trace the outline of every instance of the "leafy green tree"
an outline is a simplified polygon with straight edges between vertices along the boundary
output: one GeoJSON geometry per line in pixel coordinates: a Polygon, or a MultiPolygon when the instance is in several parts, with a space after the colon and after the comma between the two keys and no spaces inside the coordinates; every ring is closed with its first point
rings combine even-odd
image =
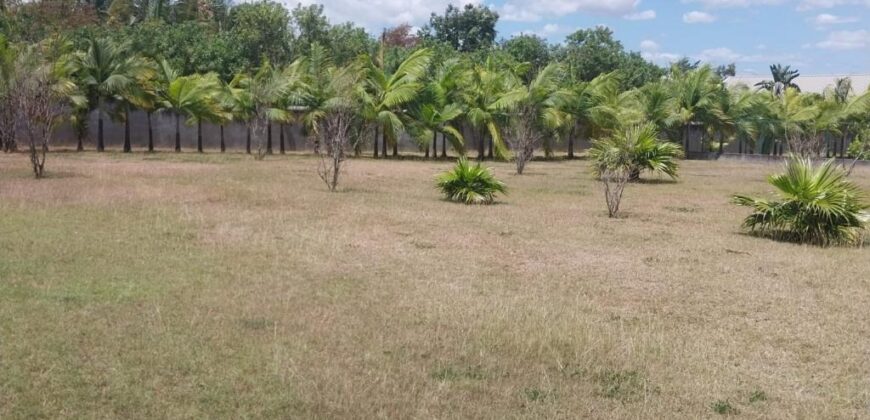
{"type": "Polygon", "coordinates": [[[519,62],[526,62],[531,64],[530,74],[536,74],[543,68],[551,62],[551,49],[546,40],[536,35],[530,34],[522,34],[513,37],[502,43],[501,48],[519,62]]]}
{"type": "Polygon", "coordinates": [[[231,83],[235,93],[237,108],[237,112],[247,124],[249,132],[257,135],[257,159],[263,159],[270,151],[269,145],[263,146],[263,132],[269,125],[271,121],[286,121],[289,113],[283,107],[283,98],[289,94],[290,86],[284,73],[266,61],[252,76],[244,73],[237,75],[231,83]]]}
{"type": "MultiPolygon", "coordinates": [[[[340,66],[346,65],[357,59],[360,55],[373,54],[376,49],[376,42],[363,28],[355,26],[349,22],[329,27],[327,43],[323,45],[328,45],[334,62],[340,66]]],[[[307,50],[303,49],[299,50],[305,53],[310,52],[310,44],[307,50]]],[[[296,45],[300,47],[301,39],[296,39],[296,45]]]]}
{"type": "Polygon", "coordinates": [[[499,17],[497,13],[486,6],[467,4],[461,9],[450,4],[447,8],[443,16],[433,13],[430,18],[429,23],[421,29],[421,35],[425,38],[438,42],[442,42],[451,45],[456,51],[467,52],[489,48],[494,42],[496,35],[495,27],[499,17]]]}
{"type": "Polygon", "coordinates": [[[262,59],[266,59],[271,63],[281,65],[288,62],[290,57],[290,43],[292,35],[290,31],[290,13],[279,3],[265,0],[253,3],[244,3],[231,8],[229,16],[229,30],[233,41],[240,50],[244,52],[245,57],[252,67],[259,67],[263,64],[262,59]]]}
{"type": "Polygon", "coordinates": [[[300,2],[291,12],[291,26],[295,36],[293,53],[297,56],[307,56],[311,54],[312,45],[316,44],[327,48],[328,49],[332,46],[330,36],[330,25],[324,13],[324,6],[321,4],[312,4],[304,7],[300,2]]]}
{"type": "Polygon", "coordinates": [[[567,36],[565,50],[565,62],[573,79],[580,81],[590,81],[601,74],[613,72],[619,68],[624,49],[621,43],[613,37],[613,30],[603,26],[599,26],[589,29],[581,29],[567,36]]]}
{"type": "Polygon", "coordinates": [[[759,234],[777,239],[824,246],[857,244],[861,237],[861,232],[867,229],[870,216],[863,192],[847,178],[846,174],[837,168],[834,161],[829,160],[816,168],[809,159],[792,158],[785,164],[785,172],[770,176],[767,181],[778,190],[780,199],[776,201],[739,195],[733,196],[733,203],[742,206],[750,207],[754,210],[743,222],[744,227],[759,234]]]}

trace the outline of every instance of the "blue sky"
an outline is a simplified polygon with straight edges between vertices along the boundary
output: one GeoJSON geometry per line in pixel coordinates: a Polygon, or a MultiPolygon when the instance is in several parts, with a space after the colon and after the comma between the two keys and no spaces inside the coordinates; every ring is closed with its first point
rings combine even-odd
{"type": "MultiPolygon", "coordinates": [[[[382,28],[406,22],[416,26],[423,26],[432,12],[441,13],[448,3],[461,4],[469,2],[486,4],[500,13],[499,36],[506,38],[519,33],[536,33],[554,42],[562,42],[565,36],[578,28],[605,25],[614,30],[616,38],[628,49],[640,51],[649,59],[660,64],[665,64],[677,57],[685,56],[715,64],[736,62],[739,74],[765,74],[769,63],[789,64],[800,69],[803,74],[870,74],[870,0],[488,0],[304,0],[302,4],[323,3],[327,15],[334,24],[350,20],[376,33],[382,28]]],[[[284,0],[290,5],[296,5],[294,0],[284,0]]]]}

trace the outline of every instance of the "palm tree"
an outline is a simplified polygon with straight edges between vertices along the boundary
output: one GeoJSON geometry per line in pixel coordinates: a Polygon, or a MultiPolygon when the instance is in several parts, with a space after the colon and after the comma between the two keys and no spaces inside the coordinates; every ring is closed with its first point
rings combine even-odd
{"type": "Polygon", "coordinates": [[[806,135],[806,123],[818,116],[818,108],[812,104],[807,102],[800,92],[794,89],[786,89],[781,97],[771,96],[770,108],[773,112],[777,127],[776,134],[788,145],[791,152],[803,156],[807,156],[814,153],[817,147],[814,141],[806,135]]]}
{"type": "Polygon", "coordinates": [[[163,80],[166,84],[158,91],[158,99],[161,109],[173,112],[175,116],[175,152],[181,151],[180,129],[180,119],[182,115],[186,116],[189,123],[196,122],[198,127],[197,144],[198,151],[202,153],[202,137],[201,124],[203,120],[210,120],[218,118],[221,114],[217,97],[220,91],[220,84],[216,75],[212,73],[203,75],[179,76],[164,61],[162,74],[163,80]]]}
{"type": "Polygon", "coordinates": [[[677,118],[682,127],[683,144],[684,150],[689,151],[690,131],[692,126],[699,126],[703,129],[710,122],[723,117],[720,107],[721,81],[710,66],[706,65],[686,73],[677,75],[673,88],[676,93],[678,112],[677,118]]]}
{"type": "Polygon", "coordinates": [[[620,79],[617,72],[603,73],[588,82],[581,81],[570,84],[569,93],[563,105],[563,110],[571,116],[574,121],[569,126],[567,135],[568,145],[568,158],[574,158],[575,138],[578,134],[581,139],[605,136],[610,129],[618,124],[619,110],[611,106],[618,101],[620,79]]]}
{"type": "Polygon", "coordinates": [[[117,98],[130,90],[140,81],[146,79],[151,69],[146,61],[129,53],[129,44],[116,44],[109,40],[104,38],[99,39],[91,38],[88,42],[87,50],[76,53],[71,62],[77,83],[85,92],[88,98],[90,110],[98,109],[98,129],[97,150],[101,152],[105,150],[103,122],[106,111],[106,102],[117,98]]]}
{"type": "Polygon", "coordinates": [[[510,122],[509,129],[508,142],[514,153],[516,164],[517,174],[522,174],[526,163],[533,157],[535,147],[547,135],[552,135],[567,122],[568,118],[566,113],[562,111],[563,105],[570,95],[568,91],[561,88],[565,75],[562,66],[556,63],[551,63],[545,67],[526,85],[521,84],[506,92],[495,102],[494,108],[507,111],[510,122]]]}
{"type": "Polygon", "coordinates": [[[503,159],[507,154],[507,148],[503,141],[499,125],[503,110],[495,106],[503,94],[521,84],[520,78],[512,71],[501,69],[490,56],[484,64],[474,64],[463,74],[460,84],[460,94],[461,100],[466,110],[465,119],[471,129],[478,144],[478,159],[483,160],[485,152],[485,142],[488,134],[491,142],[490,152],[503,159]]]}
{"type": "Polygon", "coordinates": [[[230,84],[232,88],[235,105],[235,114],[242,120],[246,122],[248,129],[248,141],[247,150],[250,154],[250,137],[252,133],[258,135],[257,159],[262,159],[268,150],[263,148],[261,131],[272,121],[288,121],[288,111],[282,108],[282,102],[289,92],[290,86],[283,72],[265,61],[253,76],[243,73],[237,75],[230,84]]]}
{"type": "Polygon", "coordinates": [[[16,108],[14,104],[15,99],[14,84],[15,74],[14,67],[18,51],[6,39],[3,35],[0,35],[0,150],[7,152],[17,149],[15,140],[16,136],[17,128],[16,108]]]}
{"type": "Polygon", "coordinates": [[[413,122],[412,127],[415,135],[422,144],[427,145],[425,155],[429,158],[429,150],[428,143],[431,136],[432,158],[438,158],[437,137],[440,132],[442,136],[442,157],[446,157],[446,144],[449,139],[454,149],[464,154],[464,138],[460,129],[454,124],[464,113],[462,105],[453,101],[453,93],[457,87],[462,69],[459,60],[453,59],[443,62],[437,69],[432,79],[428,82],[412,112],[413,122]]]}
{"type": "Polygon", "coordinates": [[[780,64],[773,65],[770,65],[770,69],[773,80],[766,80],[759,82],[755,85],[760,89],[770,91],[778,95],[786,89],[791,88],[800,91],[799,86],[793,80],[800,76],[798,69],[792,70],[789,65],[783,66],[780,64]]]}
{"type": "Polygon", "coordinates": [[[363,98],[363,102],[372,118],[378,130],[382,131],[384,139],[384,156],[386,156],[386,148],[388,142],[393,148],[393,157],[398,155],[398,140],[405,128],[404,119],[406,115],[405,106],[412,102],[423,87],[421,80],[427,70],[432,54],[429,49],[420,49],[415,51],[399,65],[395,72],[388,74],[381,65],[371,60],[367,62],[367,73],[365,94],[363,98]]]}

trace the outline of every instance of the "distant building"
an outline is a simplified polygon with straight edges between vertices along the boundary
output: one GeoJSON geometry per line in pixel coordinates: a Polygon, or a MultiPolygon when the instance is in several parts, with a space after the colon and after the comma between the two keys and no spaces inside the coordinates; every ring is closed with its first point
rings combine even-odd
{"type": "MultiPolygon", "coordinates": [[[[834,85],[836,79],[847,77],[851,79],[852,84],[853,94],[862,94],[867,91],[870,86],[870,74],[858,74],[854,75],[801,75],[792,82],[799,86],[802,92],[813,93],[823,93],[827,87],[834,85]]],[[[752,88],[755,84],[765,80],[772,80],[771,75],[754,75],[752,76],[733,76],[725,79],[725,83],[729,86],[735,86],[739,84],[743,84],[752,88]]]]}

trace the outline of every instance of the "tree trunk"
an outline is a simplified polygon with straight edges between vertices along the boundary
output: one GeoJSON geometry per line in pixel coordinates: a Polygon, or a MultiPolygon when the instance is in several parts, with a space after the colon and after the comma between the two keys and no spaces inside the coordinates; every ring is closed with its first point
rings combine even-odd
{"type": "Polygon", "coordinates": [[[148,152],[154,152],[153,132],[152,123],[152,114],[153,113],[149,112],[145,115],[147,115],[148,135],[148,152]]]}
{"type": "Polygon", "coordinates": [[[380,126],[376,125],[374,135],[373,152],[373,156],[376,160],[378,157],[379,153],[378,135],[379,137],[379,127],[380,126]]]}
{"type": "Polygon", "coordinates": [[[285,143],[284,124],[282,123],[280,124],[279,125],[279,149],[281,155],[285,154],[285,143]]]}
{"type": "Polygon", "coordinates": [[[478,143],[478,155],[477,159],[481,162],[484,158],[485,152],[484,147],[485,149],[485,142],[486,138],[485,137],[482,133],[478,133],[477,137],[478,143]]]}
{"type": "Polygon", "coordinates": [[[720,131],[718,134],[717,132],[719,142],[718,147],[718,155],[722,155],[723,154],[724,146],[724,137],[720,131]]]}
{"type": "Polygon", "coordinates": [[[225,140],[224,133],[224,124],[220,124],[220,150],[223,154],[226,150],[225,140]]]}
{"type": "Polygon", "coordinates": [[[491,160],[495,159],[494,158],[494,150],[493,152],[494,146],[494,140],[491,135],[487,137],[489,137],[488,150],[488,158],[491,160]]]}
{"type": "Polygon", "coordinates": [[[270,120],[267,124],[267,135],[266,154],[272,155],[273,154],[272,143],[272,123],[270,120]]]}
{"type": "Polygon", "coordinates": [[[201,119],[198,119],[197,124],[197,150],[199,153],[203,153],[203,149],[202,130],[202,124],[201,119]]]}
{"type": "Polygon", "coordinates": [[[76,150],[79,152],[83,151],[84,150],[83,145],[83,133],[79,132],[77,135],[77,146],[76,150]]]}
{"type": "Polygon", "coordinates": [[[576,129],[576,122],[572,127],[569,133],[568,138],[568,159],[573,159],[574,157],[574,137],[576,129]]]}
{"type": "Polygon", "coordinates": [[[105,148],[104,143],[103,112],[101,108],[99,112],[98,123],[98,131],[97,152],[103,152],[105,148]]]}
{"type": "Polygon", "coordinates": [[[382,142],[382,157],[386,159],[388,155],[387,150],[387,140],[386,129],[383,130],[385,131],[381,134],[382,142]]]}
{"type": "Polygon", "coordinates": [[[130,127],[129,114],[129,110],[125,109],[125,129],[124,138],[123,153],[130,153],[132,150],[130,136],[130,127]]]}
{"type": "Polygon", "coordinates": [[[848,135],[848,132],[844,131],[843,135],[841,138],[840,144],[839,157],[842,158],[845,156],[845,145],[846,139],[848,135]]]}
{"type": "Polygon", "coordinates": [[[397,157],[398,155],[398,139],[395,139],[397,140],[393,143],[392,150],[392,155],[393,157],[397,157]]]}
{"type": "Polygon", "coordinates": [[[433,132],[433,134],[432,155],[433,159],[437,159],[438,155],[437,140],[437,132],[433,132]]]}
{"type": "Polygon", "coordinates": [[[246,152],[247,154],[251,154],[251,129],[250,124],[247,125],[246,142],[246,152]]]}
{"type": "Polygon", "coordinates": [[[446,150],[446,142],[447,144],[446,136],[443,132],[442,134],[442,153],[441,157],[445,158],[447,157],[446,150]]]}
{"type": "Polygon", "coordinates": [[[176,153],[181,151],[180,128],[180,115],[176,113],[175,118],[175,149],[176,153]]]}

